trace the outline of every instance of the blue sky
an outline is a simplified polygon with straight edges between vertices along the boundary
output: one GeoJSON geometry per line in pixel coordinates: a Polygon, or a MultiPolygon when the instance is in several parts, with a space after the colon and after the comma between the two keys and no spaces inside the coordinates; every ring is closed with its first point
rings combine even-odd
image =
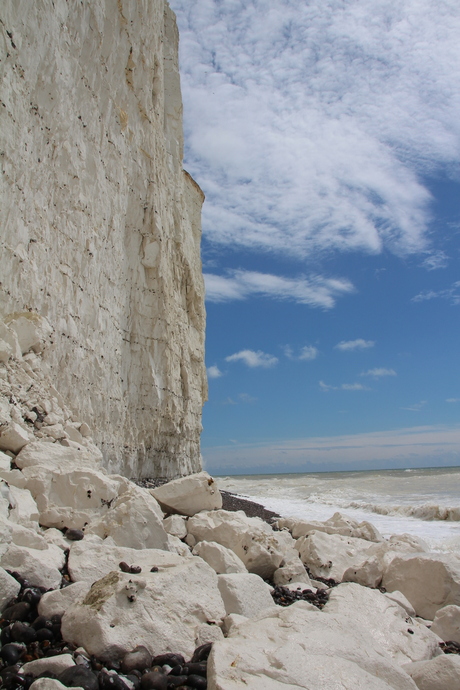
{"type": "Polygon", "coordinates": [[[364,469],[460,464],[460,368],[459,364],[460,306],[460,7],[457,0],[346,0],[170,0],[179,24],[185,143],[185,166],[204,190],[202,259],[207,288],[207,359],[210,398],[204,407],[202,449],[206,468],[216,474],[364,469]]]}

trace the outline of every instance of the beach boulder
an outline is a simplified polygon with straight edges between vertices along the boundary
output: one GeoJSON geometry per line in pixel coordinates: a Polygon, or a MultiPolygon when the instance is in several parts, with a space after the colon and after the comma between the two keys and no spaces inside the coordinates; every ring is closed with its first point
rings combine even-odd
{"type": "Polygon", "coordinates": [[[217,510],[222,508],[222,497],[213,478],[206,472],[201,472],[171,481],[161,486],[154,489],[149,489],[152,495],[167,513],[178,513],[183,515],[192,516],[201,511],[217,510]]]}
{"type": "Polygon", "coordinates": [[[423,553],[422,554],[396,555],[391,562],[383,576],[382,585],[388,591],[398,590],[404,594],[413,606],[418,616],[432,621],[438,610],[448,605],[460,606],[460,559],[450,555],[423,553]]]}
{"type": "Polygon", "coordinates": [[[233,551],[245,565],[248,571],[257,574],[266,579],[271,577],[276,569],[282,564],[287,557],[292,557],[294,542],[288,533],[274,532],[271,527],[259,518],[248,518],[243,511],[234,512],[222,510],[202,512],[189,519],[187,523],[188,532],[197,542],[204,541],[211,541],[216,542],[233,551]]]}
{"type": "Polygon", "coordinates": [[[453,654],[442,655],[434,659],[404,665],[403,668],[414,681],[419,690],[460,690],[460,656],[453,654]]]}
{"type": "Polygon", "coordinates": [[[227,548],[216,542],[212,542],[200,541],[193,549],[193,555],[199,556],[211,566],[217,574],[242,573],[248,573],[247,569],[242,561],[232,550],[227,548]]]}
{"type": "Polygon", "coordinates": [[[315,521],[301,520],[293,518],[281,518],[277,520],[277,526],[281,529],[289,529],[295,539],[308,534],[313,531],[317,531],[324,532],[328,534],[339,534],[343,536],[347,536],[364,539],[369,541],[378,542],[383,541],[383,537],[375,527],[375,526],[366,521],[360,522],[337,511],[332,517],[325,521],[315,521]]]}
{"type": "Polygon", "coordinates": [[[361,563],[365,559],[369,546],[369,541],[352,537],[347,537],[339,535],[313,531],[307,535],[298,539],[296,543],[296,547],[303,563],[308,567],[310,574],[314,577],[319,577],[341,581],[346,570],[361,563]]]}
{"type": "Polygon", "coordinates": [[[208,663],[208,688],[215,690],[239,690],[244,687],[254,690],[282,690],[300,688],[320,690],[329,690],[334,687],[361,690],[417,690],[414,682],[369,635],[368,631],[355,624],[354,618],[337,614],[326,615],[305,602],[300,601],[286,608],[274,607],[249,620],[238,618],[236,624],[230,626],[227,639],[214,643],[208,663]]]}
{"type": "Polygon", "coordinates": [[[371,637],[395,662],[399,664],[432,658],[442,653],[439,647],[440,638],[425,626],[411,618],[403,608],[395,602],[390,600],[379,591],[363,587],[355,583],[343,583],[332,589],[328,601],[324,607],[323,612],[329,614],[340,614],[350,619],[371,637]]]}
{"type": "Polygon", "coordinates": [[[460,606],[454,605],[448,605],[438,610],[434,618],[431,628],[432,632],[438,635],[443,641],[453,641],[460,644],[460,606]]]}
{"type": "Polygon", "coordinates": [[[234,573],[218,576],[218,585],[224,604],[227,614],[238,614],[250,618],[258,614],[265,609],[276,606],[271,595],[269,585],[262,580],[259,576],[252,573],[234,573]]]}

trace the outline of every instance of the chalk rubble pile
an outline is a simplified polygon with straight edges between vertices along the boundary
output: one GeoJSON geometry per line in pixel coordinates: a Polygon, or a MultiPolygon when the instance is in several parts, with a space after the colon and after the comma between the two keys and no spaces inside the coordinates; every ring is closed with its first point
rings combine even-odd
{"type": "Polygon", "coordinates": [[[40,361],[40,345],[46,338],[46,324],[36,323],[27,338],[16,323],[3,328],[3,360],[0,364],[0,594],[1,620],[0,679],[6,689],[60,690],[64,687],[80,687],[86,690],[146,690],[184,688],[287,690],[291,688],[362,690],[455,690],[460,688],[460,655],[460,641],[460,559],[431,553],[420,539],[401,534],[385,540],[371,524],[356,522],[338,513],[323,523],[281,518],[274,524],[222,509],[222,498],[214,480],[204,471],[150,490],[119,475],[108,475],[88,431],[75,419],[50,383],[40,361]]]}

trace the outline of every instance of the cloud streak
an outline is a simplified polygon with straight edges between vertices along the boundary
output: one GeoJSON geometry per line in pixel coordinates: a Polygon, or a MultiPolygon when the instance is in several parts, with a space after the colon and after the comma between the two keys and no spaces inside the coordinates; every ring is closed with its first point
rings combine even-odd
{"type": "Polygon", "coordinates": [[[354,292],[354,286],[346,279],[330,278],[316,275],[293,278],[282,277],[253,271],[231,270],[225,276],[205,273],[206,299],[210,302],[222,302],[247,299],[254,296],[291,301],[313,307],[328,309],[334,307],[337,297],[354,292]]]}
{"type": "MultiPolygon", "coordinates": [[[[419,176],[455,165],[460,153],[460,43],[460,9],[457,3],[434,0],[381,1],[376,4],[358,0],[338,4],[330,0],[300,3],[295,0],[234,0],[225,4],[214,0],[172,0],[181,29],[181,57],[186,139],[186,164],[207,195],[203,218],[206,238],[216,245],[262,249],[299,258],[327,250],[380,252],[385,246],[398,253],[427,251],[426,229],[429,218],[430,195],[419,176]]],[[[434,268],[441,262],[436,254],[429,268],[434,268]]]]}
{"type": "Polygon", "coordinates": [[[247,349],[224,358],[228,362],[236,362],[241,361],[251,368],[255,368],[259,367],[266,368],[270,368],[276,365],[279,360],[275,357],[261,351],[254,351],[247,349]]]}
{"type": "Polygon", "coordinates": [[[360,374],[362,376],[370,376],[376,378],[385,377],[389,376],[392,377],[397,376],[396,372],[392,369],[380,368],[374,368],[360,374]]]}
{"type": "Polygon", "coordinates": [[[335,346],[335,348],[344,351],[350,351],[368,349],[374,347],[375,341],[360,339],[349,341],[342,341],[335,346]]]}

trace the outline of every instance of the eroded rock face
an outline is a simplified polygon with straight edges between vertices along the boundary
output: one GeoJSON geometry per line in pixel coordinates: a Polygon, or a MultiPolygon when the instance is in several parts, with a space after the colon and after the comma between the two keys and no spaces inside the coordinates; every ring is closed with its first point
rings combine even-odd
{"type": "MultiPolygon", "coordinates": [[[[47,411],[46,432],[50,441],[78,444],[91,433],[102,452],[107,469],[130,476],[177,476],[201,470],[199,436],[201,429],[201,408],[206,395],[204,360],[204,291],[199,251],[202,192],[182,167],[182,108],[177,60],[178,38],[174,15],[165,0],[154,2],[86,0],[75,4],[60,0],[50,4],[19,2],[2,4],[0,15],[6,43],[1,99],[4,104],[1,137],[4,166],[1,215],[9,221],[1,228],[0,273],[0,361],[7,363],[9,358],[41,354],[58,389],[82,424],[76,428],[52,419],[53,410],[47,411]]],[[[0,448],[19,450],[31,438],[14,419],[1,430],[0,448]]]]}

